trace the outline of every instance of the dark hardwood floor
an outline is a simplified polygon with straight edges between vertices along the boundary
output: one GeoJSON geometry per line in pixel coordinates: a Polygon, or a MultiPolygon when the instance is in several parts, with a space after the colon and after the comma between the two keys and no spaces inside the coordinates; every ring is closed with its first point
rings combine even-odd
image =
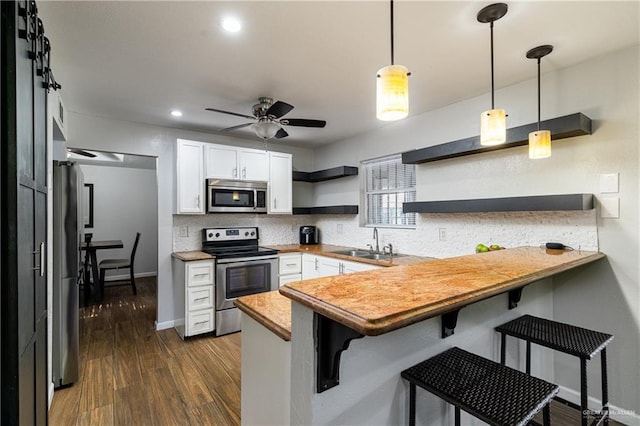
{"type": "Polygon", "coordinates": [[[240,333],[216,338],[193,338],[183,342],[173,329],[155,331],[154,326],[156,311],[156,278],[137,279],[138,295],[133,297],[130,286],[106,289],[103,303],[87,306],[80,309],[80,377],[78,382],[67,388],[56,390],[49,414],[50,425],[235,425],[240,424],[240,333]]]}
{"type": "MultiPolygon", "coordinates": [[[[182,341],[173,329],[155,331],[154,324],[156,312],[156,281],[153,277],[136,280],[139,295],[133,296],[130,286],[107,288],[103,303],[90,305],[80,309],[80,377],[77,383],[67,388],[56,390],[49,414],[49,423],[54,425],[240,425],[240,333],[214,338],[209,337],[193,338],[182,341]]],[[[570,426],[579,424],[578,412],[554,402],[552,409],[552,426],[570,426]]],[[[621,425],[611,421],[610,425],[621,425]]]]}

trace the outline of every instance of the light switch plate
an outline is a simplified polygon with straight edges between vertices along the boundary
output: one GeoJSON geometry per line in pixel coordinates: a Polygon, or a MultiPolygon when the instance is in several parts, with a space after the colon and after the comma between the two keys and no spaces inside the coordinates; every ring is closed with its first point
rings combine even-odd
{"type": "Polygon", "coordinates": [[[604,198],[599,198],[600,204],[600,218],[619,218],[619,197],[608,197],[604,198]]]}
{"type": "Polygon", "coordinates": [[[185,238],[189,236],[189,230],[188,226],[184,225],[179,227],[179,234],[181,238],[185,238]]]}
{"type": "Polygon", "coordinates": [[[607,173],[605,174],[600,174],[599,179],[599,185],[600,193],[619,193],[619,173],[607,173]]]}

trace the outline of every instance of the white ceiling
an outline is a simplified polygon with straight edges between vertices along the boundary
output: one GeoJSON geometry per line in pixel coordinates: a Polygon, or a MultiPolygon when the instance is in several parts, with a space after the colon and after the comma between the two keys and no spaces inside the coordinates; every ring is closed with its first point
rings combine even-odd
{"type": "MultiPolygon", "coordinates": [[[[326,119],[325,129],[287,128],[290,136],[276,143],[313,148],[385,125],[375,119],[375,72],[390,62],[389,25],[389,1],[294,1],[165,2],[40,1],[39,10],[52,45],[52,65],[56,79],[63,85],[62,95],[68,110],[130,121],[209,132],[248,122],[243,118],[205,111],[206,106],[251,115],[251,108],[259,96],[269,96],[296,106],[285,118],[326,119]],[[221,30],[220,19],[231,14],[243,21],[243,31],[232,35],[221,30]],[[184,112],[181,118],[170,117],[169,112],[176,107],[184,112]]],[[[490,91],[489,25],[476,22],[477,11],[491,2],[423,1],[395,1],[395,61],[410,69],[410,115],[414,115],[490,91]]],[[[511,1],[507,15],[495,23],[495,76],[498,89],[536,76],[535,61],[524,58],[527,50],[541,44],[552,44],[556,49],[543,60],[543,72],[569,66],[599,55],[639,43],[639,2],[511,1]]],[[[256,140],[249,128],[228,134],[256,140]]]]}

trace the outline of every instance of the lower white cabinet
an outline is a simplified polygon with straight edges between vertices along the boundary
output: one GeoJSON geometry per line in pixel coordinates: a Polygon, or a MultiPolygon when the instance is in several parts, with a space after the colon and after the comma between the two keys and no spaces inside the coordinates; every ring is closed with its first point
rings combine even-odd
{"type": "Polygon", "coordinates": [[[302,280],[302,253],[286,253],[279,255],[279,287],[287,283],[302,280]]]}
{"type": "Polygon", "coordinates": [[[173,276],[175,312],[176,318],[174,326],[181,338],[209,332],[215,330],[215,314],[214,310],[215,300],[215,283],[214,260],[183,261],[177,258],[173,258],[173,276]]]}
{"type": "Polygon", "coordinates": [[[302,279],[307,279],[331,276],[382,268],[381,266],[373,265],[361,262],[349,261],[323,256],[303,253],[302,258],[302,279]]]}

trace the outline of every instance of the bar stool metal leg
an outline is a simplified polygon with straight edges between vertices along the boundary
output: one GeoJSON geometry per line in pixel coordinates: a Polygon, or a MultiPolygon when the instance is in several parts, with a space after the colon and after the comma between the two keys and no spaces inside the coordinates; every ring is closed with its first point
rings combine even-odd
{"type": "Polygon", "coordinates": [[[416,416],[416,386],[414,383],[410,383],[410,394],[409,421],[409,425],[411,426],[415,426],[416,416]]]}
{"type": "Polygon", "coordinates": [[[546,426],[550,426],[550,413],[549,404],[547,404],[543,409],[543,425],[546,426]]]}
{"type": "Polygon", "coordinates": [[[504,365],[505,365],[506,361],[506,335],[505,333],[501,333],[501,364],[504,365]]]}
{"type": "Polygon", "coordinates": [[[526,372],[529,376],[531,373],[531,342],[527,340],[526,343],[526,372]]]}
{"type": "Polygon", "coordinates": [[[587,360],[583,358],[580,358],[581,392],[581,408],[582,426],[587,426],[588,414],[588,405],[587,382],[587,360]]]}
{"type": "Polygon", "coordinates": [[[602,404],[605,417],[604,422],[605,425],[608,425],[609,421],[609,409],[608,392],[607,369],[606,352],[606,348],[603,348],[601,352],[601,366],[602,388],[602,404]]]}
{"type": "Polygon", "coordinates": [[[456,405],[455,410],[455,426],[460,426],[460,410],[456,405]]]}

